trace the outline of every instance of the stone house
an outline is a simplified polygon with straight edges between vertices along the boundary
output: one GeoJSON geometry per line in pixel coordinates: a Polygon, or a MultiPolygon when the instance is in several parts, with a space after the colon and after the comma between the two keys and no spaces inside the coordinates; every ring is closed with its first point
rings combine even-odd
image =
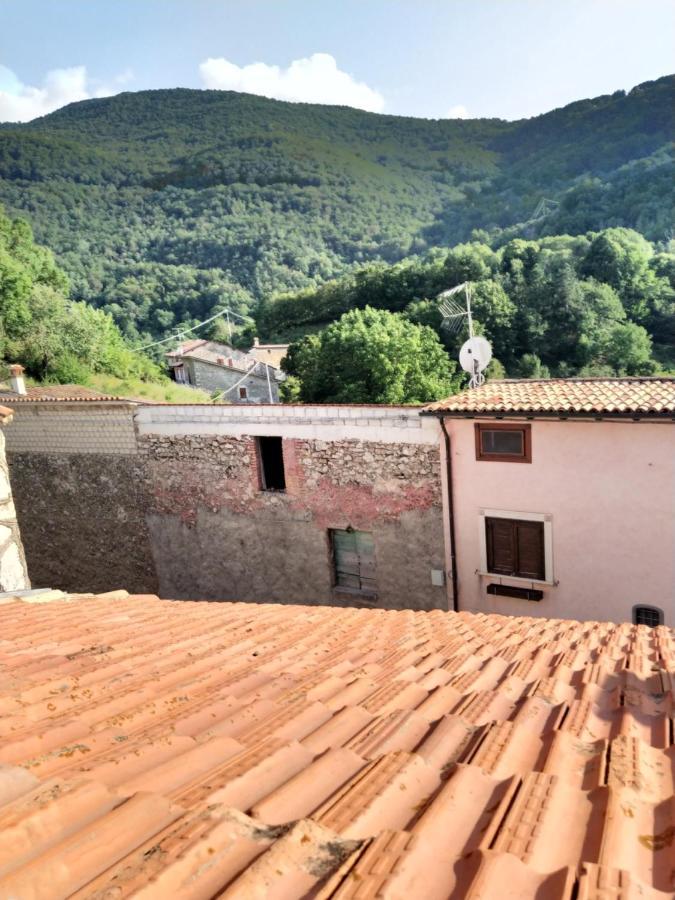
{"type": "Polygon", "coordinates": [[[249,354],[262,362],[265,362],[278,369],[280,368],[281,362],[287,355],[289,344],[260,343],[259,339],[255,337],[251,348],[248,352],[249,354]]]}
{"type": "Polygon", "coordinates": [[[255,355],[241,351],[226,344],[204,340],[189,340],[167,354],[167,361],[172,379],[178,383],[194,386],[210,393],[221,392],[225,401],[233,403],[277,403],[279,399],[278,389],[279,371],[267,360],[260,361],[255,355]]]}

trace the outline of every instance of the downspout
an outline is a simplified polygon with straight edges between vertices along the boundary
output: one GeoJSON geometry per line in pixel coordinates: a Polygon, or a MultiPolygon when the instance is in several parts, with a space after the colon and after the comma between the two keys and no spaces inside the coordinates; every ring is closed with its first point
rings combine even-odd
{"type": "Polygon", "coordinates": [[[444,417],[440,416],[440,421],[445,443],[448,519],[449,528],[450,544],[451,575],[453,598],[453,611],[459,612],[458,582],[455,543],[455,534],[454,511],[452,466],[451,444],[450,437],[447,431],[444,417]]]}

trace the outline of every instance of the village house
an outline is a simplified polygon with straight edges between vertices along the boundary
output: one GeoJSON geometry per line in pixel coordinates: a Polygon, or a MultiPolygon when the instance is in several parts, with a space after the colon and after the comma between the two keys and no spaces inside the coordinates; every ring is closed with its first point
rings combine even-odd
{"type": "Polygon", "coordinates": [[[260,343],[258,337],[255,337],[251,349],[247,352],[262,362],[265,362],[278,369],[280,368],[281,362],[287,355],[289,344],[260,343]]]}
{"type": "Polygon", "coordinates": [[[280,372],[271,360],[258,358],[255,354],[241,351],[227,344],[195,339],[183,343],[176,349],[166,354],[171,376],[177,383],[194,386],[210,393],[219,392],[225,401],[233,403],[275,403],[279,401],[278,385],[280,372]]]}
{"type": "Polygon", "coordinates": [[[427,407],[422,416],[436,416],[441,426],[441,450],[446,479],[443,501],[446,538],[446,569],[453,573],[454,608],[511,614],[675,625],[675,378],[653,377],[492,381],[427,407]]]}

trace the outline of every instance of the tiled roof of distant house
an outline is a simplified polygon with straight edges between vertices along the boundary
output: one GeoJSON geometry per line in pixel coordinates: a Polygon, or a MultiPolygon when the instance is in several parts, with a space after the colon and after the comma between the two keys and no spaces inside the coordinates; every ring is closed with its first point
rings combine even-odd
{"type": "Polygon", "coordinates": [[[68,384],[60,384],[56,385],[44,385],[33,387],[26,387],[26,394],[19,394],[6,388],[0,390],[0,400],[4,403],[31,402],[46,402],[61,401],[65,402],[82,401],[99,402],[103,401],[130,402],[140,402],[126,398],[103,394],[97,391],[80,385],[68,384]]]}
{"type": "Polygon", "coordinates": [[[450,613],[169,601],[117,592],[96,597],[34,594],[20,600],[0,599],[0,830],[0,897],[148,897],[523,898],[664,897],[673,889],[673,689],[675,685],[675,633],[668,628],[450,613]]]}
{"type": "Polygon", "coordinates": [[[671,418],[675,416],[675,377],[626,377],[622,378],[582,378],[527,380],[510,379],[489,381],[480,387],[462,392],[426,407],[424,414],[475,415],[497,416],[507,414],[554,416],[608,416],[624,418],[647,417],[662,417],[671,418]]]}

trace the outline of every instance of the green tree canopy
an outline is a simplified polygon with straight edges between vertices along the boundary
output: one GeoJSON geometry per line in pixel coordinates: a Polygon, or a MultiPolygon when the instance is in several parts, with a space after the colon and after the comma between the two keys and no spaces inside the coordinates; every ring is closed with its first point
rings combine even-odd
{"type": "Polygon", "coordinates": [[[93,372],[126,377],[130,375],[151,379],[159,378],[158,368],[144,357],[130,351],[110,314],[81,302],[73,302],[67,298],[67,280],[56,265],[50,252],[34,243],[31,230],[24,221],[11,221],[0,209],[0,351],[6,362],[18,362],[24,365],[29,375],[41,380],[64,382],[83,382],[93,372]]]}
{"type": "Polygon", "coordinates": [[[284,391],[288,399],[298,399],[304,402],[371,403],[401,404],[429,402],[452,394],[455,368],[433,330],[427,326],[413,324],[401,315],[366,307],[345,314],[336,322],[317,334],[308,336],[291,346],[282,366],[291,379],[284,391]]]}

